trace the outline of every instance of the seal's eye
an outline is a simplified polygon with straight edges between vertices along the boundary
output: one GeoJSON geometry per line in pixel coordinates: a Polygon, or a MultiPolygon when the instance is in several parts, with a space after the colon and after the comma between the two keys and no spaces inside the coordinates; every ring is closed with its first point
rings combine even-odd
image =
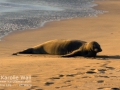
{"type": "Polygon", "coordinates": [[[95,48],[95,45],[93,45],[93,48],[95,48]]]}

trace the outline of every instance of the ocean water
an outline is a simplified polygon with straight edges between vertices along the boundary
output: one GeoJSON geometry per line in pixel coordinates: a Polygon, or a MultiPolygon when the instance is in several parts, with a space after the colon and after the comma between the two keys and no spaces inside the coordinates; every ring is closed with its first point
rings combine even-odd
{"type": "Polygon", "coordinates": [[[7,35],[12,32],[15,31],[28,29],[32,29],[36,28],[41,27],[47,22],[52,21],[64,19],[68,19],[78,17],[86,17],[97,16],[95,15],[100,14],[104,12],[102,11],[91,8],[97,5],[93,3],[93,0],[0,0],[0,40],[3,36],[7,35]]]}

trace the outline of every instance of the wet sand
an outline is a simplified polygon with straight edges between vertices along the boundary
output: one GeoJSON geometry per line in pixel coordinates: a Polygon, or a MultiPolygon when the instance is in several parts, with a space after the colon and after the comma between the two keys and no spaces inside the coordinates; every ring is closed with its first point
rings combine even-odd
{"type": "Polygon", "coordinates": [[[120,89],[119,83],[120,81],[120,66],[119,68],[120,58],[120,29],[119,31],[120,25],[120,17],[119,19],[120,11],[120,1],[118,0],[106,0],[102,1],[97,1],[95,2],[99,5],[98,6],[94,8],[106,11],[106,13],[101,15],[97,15],[99,16],[97,17],[77,18],[73,19],[57,21],[51,22],[44,25],[44,27],[34,30],[29,30],[11,33],[11,34],[3,38],[1,42],[0,43],[0,55],[1,59],[0,68],[0,79],[6,81],[6,80],[10,81],[10,79],[5,79],[5,76],[12,76],[14,75],[20,79],[18,80],[14,78],[14,80],[18,81],[21,80],[21,75],[27,76],[24,81],[31,80],[31,82],[13,83],[7,82],[5,83],[1,82],[0,85],[0,89],[7,90],[109,90],[113,89],[114,90],[118,88],[120,89]],[[78,39],[83,40],[88,42],[92,41],[96,41],[99,42],[103,50],[102,52],[98,54],[98,57],[94,59],[90,58],[77,57],[71,58],[61,58],[60,56],[44,55],[23,55],[13,56],[12,53],[31,47],[46,41],[50,40],[52,39],[78,39]],[[28,75],[29,78],[27,78],[28,75]],[[4,85],[6,86],[1,86],[4,85]]]}

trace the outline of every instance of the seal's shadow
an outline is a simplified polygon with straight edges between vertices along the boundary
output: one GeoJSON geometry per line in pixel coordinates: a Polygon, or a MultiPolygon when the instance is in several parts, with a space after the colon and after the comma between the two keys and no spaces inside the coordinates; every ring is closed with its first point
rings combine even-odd
{"type": "Polygon", "coordinates": [[[99,55],[94,58],[98,59],[120,59],[120,55],[99,55]]]}

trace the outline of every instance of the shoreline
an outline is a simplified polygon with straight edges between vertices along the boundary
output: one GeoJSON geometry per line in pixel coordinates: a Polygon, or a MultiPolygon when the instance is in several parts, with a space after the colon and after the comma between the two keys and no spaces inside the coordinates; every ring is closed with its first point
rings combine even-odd
{"type": "MultiPolygon", "coordinates": [[[[70,6],[68,5],[62,5],[65,7],[61,7],[63,8],[63,10],[59,12],[59,10],[54,12],[50,11],[49,13],[49,11],[43,11],[42,13],[42,10],[37,13],[35,10],[29,10],[34,13],[32,13],[28,15],[27,14],[30,13],[29,11],[25,13],[24,12],[24,9],[23,12],[18,12],[17,14],[17,12],[13,15],[12,14],[14,13],[10,12],[8,15],[6,12],[5,17],[1,15],[1,19],[2,21],[0,25],[1,25],[1,30],[0,37],[1,35],[0,39],[5,36],[15,31],[19,31],[32,29],[36,29],[41,27],[45,20],[45,22],[57,21],[60,20],[73,18],[76,17],[85,17],[91,15],[89,16],[93,16],[99,13],[101,13],[96,10],[92,9],[93,5],[94,7],[95,5],[91,3],[93,2],[90,0],[91,2],[87,4],[89,5],[88,6],[83,8],[78,6],[82,4],[81,3],[86,6],[86,4],[84,4],[84,2],[76,1],[76,2],[70,5],[73,5],[73,9],[72,11],[72,7],[69,7],[70,6]],[[78,4],[78,2],[79,2],[79,5],[74,5],[74,4],[78,4]],[[2,23],[5,23],[3,26],[2,23]],[[3,19],[5,18],[7,17],[7,19],[3,19]],[[46,12],[45,16],[44,14],[46,12]],[[23,13],[25,14],[23,15],[22,15],[23,13]],[[89,7],[91,8],[86,8],[89,7]],[[69,9],[69,8],[70,8],[70,12],[69,9]],[[18,18],[21,17],[20,19],[18,18]],[[75,8],[75,12],[74,10],[75,8]],[[11,16],[15,16],[13,17],[11,16]],[[81,9],[78,9],[79,8],[81,9]],[[28,16],[28,19],[27,17],[28,16]]],[[[12,2],[11,0],[11,3],[7,2],[6,3],[10,4],[11,6],[12,2]]],[[[66,3],[68,3],[67,1],[66,3]]],[[[61,5],[63,4],[59,4],[61,5]]],[[[29,4],[28,5],[29,7],[29,4]]],[[[57,5],[56,6],[57,8],[57,5]]]]}
{"type": "MultiPolygon", "coordinates": [[[[2,42],[0,42],[0,51],[1,61],[0,70],[1,74],[0,75],[8,76],[12,76],[14,75],[19,77],[20,75],[27,76],[31,76],[32,79],[30,83],[27,83],[27,85],[31,85],[33,86],[28,86],[20,87],[21,83],[6,83],[11,85],[10,87],[4,86],[0,86],[0,89],[7,90],[27,90],[31,89],[50,90],[77,90],[75,89],[82,90],[92,90],[103,89],[107,90],[116,89],[120,89],[119,83],[120,81],[120,69],[119,65],[120,61],[120,52],[119,54],[120,46],[120,29],[119,31],[120,25],[120,17],[119,19],[120,12],[119,14],[120,8],[119,9],[120,3],[120,1],[108,0],[103,1],[94,1],[99,5],[96,8],[110,12],[106,13],[105,13],[101,15],[98,15],[98,17],[93,17],[77,18],[66,20],[56,21],[50,22],[45,24],[44,27],[33,30],[28,30],[12,33],[10,35],[6,36],[2,42]],[[97,58],[96,59],[80,57],[64,58],[58,57],[60,56],[44,55],[20,55],[14,56],[11,54],[30,47],[32,47],[46,41],[50,40],[52,39],[78,39],[83,40],[88,42],[93,40],[98,42],[103,50],[100,54],[99,52],[98,55],[103,55],[103,57],[97,58]],[[104,57],[104,55],[108,56],[109,57],[104,57]]],[[[5,83],[0,83],[0,84],[4,84],[5,83]]]]}
{"type": "MultiPolygon", "coordinates": [[[[74,19],[79,18],[77,19],[81,18],[92,17],[97,17],[98,15],[105,14],[103,13],[105,12],[100,10],[99,13],[91,16],[90,14],[90,16],[76,17],[70,17],[62,19],[55,20],[45,21],[38,27],[34,28],[33,28],[22,30],[13,31],[8,33],[7,34],[0,37],[0,41],[4,40],[4,36],[5,38],[6,36],[19,32],[17,33],[22,32],[29,30],[32,31],[30,30],[42,29],[40,28],[45,27],[43,26],[47,23],[60,21],[65,20],[74,19]]],[[[96,10],[98,10],[100,9],[95,9],[95,7],[99,6],[94,2],[96,1],[90,3],[93,3],[93,6],[89,7],[96,10]]]]}

